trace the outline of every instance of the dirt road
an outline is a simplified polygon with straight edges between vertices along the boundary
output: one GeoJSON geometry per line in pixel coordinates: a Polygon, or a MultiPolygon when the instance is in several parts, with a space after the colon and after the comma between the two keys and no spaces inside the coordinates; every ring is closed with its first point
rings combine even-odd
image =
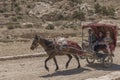
{"type": "Polygon", "coordinates": [[[54,69],[55,69],[55,65],[52,60],[49,62],[48,63],[49,69],[50,67],[50,72],[47,72],[44,68],[44,60],[47,58],[45,57],[32,58],[26,59],[14,60],[4,61],[0,61],[0,80],[82,80],[90,78],[93,78],[105,75],[106,74],[108,74],[115,71],[120,71],[120,59],[119,61],[120,56],[119,51],[120,47],[116,49],[115,54],[116,56],[114,58],[114,63],[112,67],[108,68],[103,68],[102,65],[98,64],[91,65],[87,65],[87,62],[85,60],[81,60],[80,58],[81,66],[81,68],[80,69],[76,69],[77,65],[77,63],[75,59],[73,58],[70,64],[68,69],[65,69],[65,63],[66,63],[68,59],[67,56],[63,56],[57,57],[58,65],[59,63],[59,69],[60,67],[59,71],[55,72],[54,69]]]}

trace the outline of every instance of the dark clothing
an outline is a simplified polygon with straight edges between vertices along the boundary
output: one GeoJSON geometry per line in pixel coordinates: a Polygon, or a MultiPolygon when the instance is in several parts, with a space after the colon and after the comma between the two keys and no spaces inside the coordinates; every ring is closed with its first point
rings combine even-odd
{"type": "Polygon", "coordinates": [[[104,41],[104,37],[101,37],[97,38],[97,41],[100,42],[104,41]]]}
{"type": "Polygon", "coordinates": [[[92,50],[93,50],[94,43],[96,42],[96,38],[95,34],[89,34],[88,41],[89,39],[89,49],[92,50]]]}
{"type": "Polygon", "coordinates": [[[100,45],[95,45],[94,47],[94,51],[97,52],[99,51],[97,50],[104,49],[107,47],[105,44],[98,44],[100,45]]]}
{"type": "Polygon", "coordinates": [[[96,42],[96,36],[93,34],[89,35],[89,39],[88,37],[89,43],[93,43],[96,42]]]}

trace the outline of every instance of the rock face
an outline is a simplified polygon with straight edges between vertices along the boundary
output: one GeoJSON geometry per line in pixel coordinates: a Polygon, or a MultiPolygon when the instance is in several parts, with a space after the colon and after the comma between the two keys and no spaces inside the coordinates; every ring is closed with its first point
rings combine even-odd
{"type": "Polygon", "coordinates": [[[35,2],[35,7],[31,10],[30,10],[29,14],[32,15],[36,15],[37,17],[41,17],[46,14],[47,11],[50,10],[51,6],[50,4],[42,2],[37,2],[36,4],[35,2]]]}
{"type": "Polygon", "coordinates": [[[92,11],[93,10],[90,5],[89,5],[86,3],[81,4],[73,2],[70,0],[62,0],[64,1],[60,1],[53,4],[41,2],[38,2],[36,3],[34,8],[29,11],[30,16],[31,15],[35,15],[37,17],[41,18],[45,20],[59,20],[64,18],[65,19],[69,19],[73,18],[75,14],[73,13],[78,12],[84,12],[86,14],[91,10],[92,11]]]}
{"type": "MultiPolygon", "coordinates": [[[[54,22],[58,23],[60,21],[63,21],[58,24],[60,24],[62,26],[65,26],[61,23],[64,22],[66,27],[66,24],[65,21],[69,21],[67,22],[73,21],[74,24],[77,24],[74,22],[78,22],[76,20],[83,22],[80,20],[87,21],[87,20],[94,21],[104,19],[113,19],[113,18],[117,20],[118,18],[119,20],[120,10],[120,6],[119,0],[27,0],[29,1],[21,0],[17,0],[17,1],[13,3],[17,5],[16,6],[12,12],[11,9],[9,9],[12,4],[11,5],[11,0],[5,0],[6,2],[9,6],[6,6],[7,11],[4,11],[4,6],[2,6],[4,0],[1,0],[0,3],[2,7],[1,6],[0,13],[0,24],[3,26],[8,23],[12,23],[16,24],[17,23],[21,23],[19,24],[30,22],[28,23],[33,23],[36,25],[33,27],[37,27],[37,26],[41,28],[42,27],[43,29],[45,24],[46,26],[47,22],[50,22],[55,24],[54,22]],[[115,8],[115,14],[118,16],[116,17],[111,17],[98,14],[96,13],[95,15],[95,11],[94,7],[96,3],[98,3],[102,6],[113,6],[111,7],[115,8]]],[[[75,26],[77,25],[72,25],[75,26]]]]}

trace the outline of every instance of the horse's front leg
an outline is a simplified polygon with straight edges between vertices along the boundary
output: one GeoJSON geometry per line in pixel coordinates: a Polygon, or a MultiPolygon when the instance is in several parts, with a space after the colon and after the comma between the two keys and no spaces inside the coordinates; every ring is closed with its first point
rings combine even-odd
{"type": "Polygon", "coordinates": [[[47,68],[47,63],[52,57],[53,56],[49,56],[45,61],[45,68],[48,72],[49,70],[48,66],[47,68]]]}
{"type": "Polygon", "coordinates": [[[53,57],[53,59],[55,63],[56,67],[55,71],[57,71],[59,68],[57,62],[56,57],[53,57]]]}

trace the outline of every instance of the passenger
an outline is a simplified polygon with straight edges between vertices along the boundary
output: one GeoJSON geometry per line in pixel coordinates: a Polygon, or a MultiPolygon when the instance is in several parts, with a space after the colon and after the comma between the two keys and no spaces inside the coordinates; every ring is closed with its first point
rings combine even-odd
{"type": "Polygon", "coordinates": [[[111,50],[110,51],[110,46],[113,41],[110,35],[110,34],[109,30],[106,34],[106,38],[105,36],[104,40],[107,47],[108,52],[113,56],[114,56],[111,50]]]}
{"type": "Polygon", "coordinates": [[[101,47],[105,47],[106,49],[106,44],[105,44],[103,32],[99,32],[99,34],[96,42],[94,47],[94,51],[98,52],[96,51],[101,47]]]}
{"type": "Polygon", "coordinates": [[[92,29],[89,29],[88,32],[88,36],[89,34],[88,38],[89,46],[90,50],[93,50],[94,43],[96,42],[96,37],[92,29]]]}
{"type": "Polygon", "coordinates": [[[99,32],[99,35],[97,41],[97,45],[100,45],[105,44],[104,41],[104,37],[103,32],[99,32]]]}

